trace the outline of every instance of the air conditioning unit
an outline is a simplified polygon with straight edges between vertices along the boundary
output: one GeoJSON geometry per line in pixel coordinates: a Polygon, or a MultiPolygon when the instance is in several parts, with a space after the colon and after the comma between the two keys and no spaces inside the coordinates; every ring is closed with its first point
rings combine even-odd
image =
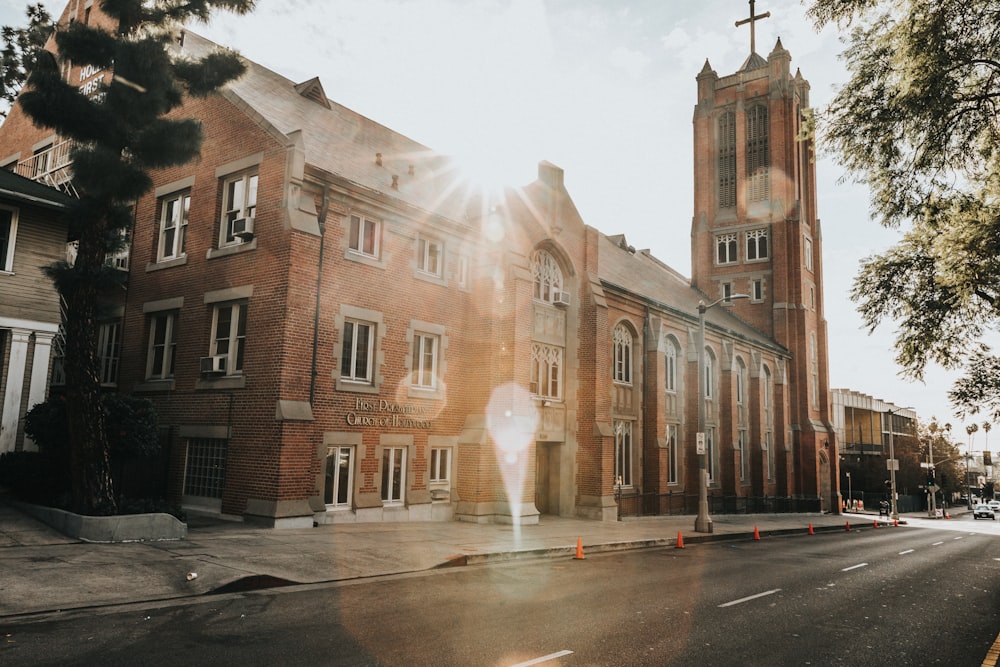
{"type": "Polygon", "coordinates": [[[556,290],[553,294],[553,304],[559,306],[570,306],[570,295],[568,292],[561,290],[556,290]]]}
{"type": "Polygon", "coordinates": [[[200,368],[202,374],[218,375],[226,373],[227,359],[227,355],[214,355],[200,358],[200,368]]]}
{"type": "Polygon", "coordinates": [[[254,237],[254,219],[250,217],[234,219],[231,224],[231,233],[233,237],[239,238],[244,241],[251,241],[254,237]]]}

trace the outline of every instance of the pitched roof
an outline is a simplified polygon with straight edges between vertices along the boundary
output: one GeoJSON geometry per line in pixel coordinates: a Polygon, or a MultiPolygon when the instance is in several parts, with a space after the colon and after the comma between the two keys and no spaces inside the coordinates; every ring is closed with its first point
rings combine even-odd
{"type": "MultiPolygon", "coordinates": [[[[469,204],[469,183],[462,180],[454,160],[357,113],[326,97],[318,78],[297,83],[248,59],[244,59],[248,71],[240,79],[229,84],[224,96],[259,115],[266,125],[285,137],[301,130],[306,164],[426,211],[464,222],[469,204]]],[[[222,47],[194,33],[186,32],[180,50],[182,55],[196,58],[222,47]]]]}

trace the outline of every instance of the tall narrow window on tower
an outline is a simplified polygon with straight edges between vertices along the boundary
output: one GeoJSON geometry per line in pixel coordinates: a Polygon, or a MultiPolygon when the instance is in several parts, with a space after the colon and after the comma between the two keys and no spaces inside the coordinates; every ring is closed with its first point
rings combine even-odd
{"type": "Polygon", "coordinates": [[[736,207],[736,145],[735,114],[731,111],[726,111],[719,117],[718,136],[718,178],[719,190],[718,195],[720,208],[736,207]]]}
{"type": "Polygon", "coordinates": [[[748,180],[747,195],[748,201],[763,201],[769,199],[769,153],[768,110],[766,106],[759,104],[749,108],[746,115],[747,119],[746,169],[748,180]]]}

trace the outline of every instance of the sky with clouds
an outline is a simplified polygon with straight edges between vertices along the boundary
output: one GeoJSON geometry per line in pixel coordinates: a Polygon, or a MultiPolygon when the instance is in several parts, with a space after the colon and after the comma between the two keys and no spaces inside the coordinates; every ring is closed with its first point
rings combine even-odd
{"type": "MultiPolygon", "coordinates": [[[[299,83],[318,75],[329,98],[438,151],[466,159],[486,176],[521,185],[533,180],[539,160],[547,160],[565,169],[565,183],[586,223],[608,234],[624,233],[632,246],[646,249],[685,275],[690,275],[690,227],[693,210],[692,125],[697,75],[707,60],[721,77],[735,72],[750,53],[749,27],[733,25],[750,14],[748,0],[258,0],[255,13],[242,17],[218,13],[209,24],[189,28],[299,83]]],[[[891,324],[869,336],[848,295],[860,260],[891,245],[898,235],[870,220],[866,188],[841,181],[843,173],[831,156],[820,154],[817,165],[819,212],[823,231],[826,313],[829,326],[831,386],[853,389],[917,411],[920,418],[952,422],[964,443],[965,435],[946,398],[953,374],[932,367],[924,384],[903,381],[893,361],[891,324]]],[[[837,56],[844,48],[834,27],[816,33],[798,0],[757,0],[755,12],[772,14],[756,24],[756,51],[766,58],[779,38],[811,87],[811,106],[821,110],[848,76],[837,56]]],[[[22,24],[26,0],[0,0],[0,25],[22,24]]],[[[63,8],[62,0],[44,2],[56,16],[63,8]]]]}

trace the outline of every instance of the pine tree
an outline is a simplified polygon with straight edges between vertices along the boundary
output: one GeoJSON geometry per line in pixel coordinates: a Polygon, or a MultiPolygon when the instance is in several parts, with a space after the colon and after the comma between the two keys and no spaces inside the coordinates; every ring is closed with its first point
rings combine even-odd
{"type": "Polygon", "coordinates": [[[42,51],[17,102],[35,123],[50,128],[75,143],[71,153],[74,186],[80,195],[68,216],[71,238],[79,242],[75,262],[54,264],[47,269],[66,305],[64,360],[70,440],[71,491],[74,512],[104,516],[117,511],[111,479],[100,391],[100,362],[97,350],[98,319],[104,293],[121,282],[120,273],[109,266],[106,259],[121,250],[132,223],[131,204],[152,187],[148,170],[183,164],[198,155],[202,140],[201,125],[196,119],[165,117],[183,103],[184,94],[206,96],[242,74],[245,68],[236,53],[219,51],[197,61],[178,59],[172,46],[180,25],[190,19],[206,19],[218,8],[243,13],[252,11],[254,0],[101,0],[100,11],[117,22],[117,30],[112,33],[94,25],[76,21],[55,34],[59,57],[42,51]],[[61,77],[60,60],[108,72],[96,91],[81,91],[61,77]]]}

